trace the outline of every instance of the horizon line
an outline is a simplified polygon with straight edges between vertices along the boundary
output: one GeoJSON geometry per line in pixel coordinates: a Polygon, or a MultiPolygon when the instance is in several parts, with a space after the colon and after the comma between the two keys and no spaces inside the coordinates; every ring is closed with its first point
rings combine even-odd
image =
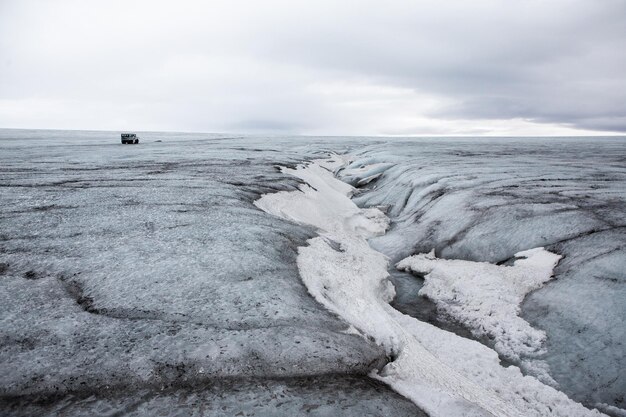
{"type": "Polygon", "coordinates": [[[550,137],[557,138],[594,137],[622,137],[626,138],[626,132],[587,133],[564,135],[532,135],[524,134],[518,135],[460,134],[313,134],[291,133],[267,133],[229,132],[225,132],[162,130],[139,130],[83,129],[47,128],[0,127],[0,130],[24,130],[47,131],[96,132],[113,132],[118,133],[122,132],[159,133],[202,134],[232,135],[282,137],[290,136],[307,137],[345,137],[398,138],[446,138],[450,137],[461,138],[546,138],[550,137]]]}

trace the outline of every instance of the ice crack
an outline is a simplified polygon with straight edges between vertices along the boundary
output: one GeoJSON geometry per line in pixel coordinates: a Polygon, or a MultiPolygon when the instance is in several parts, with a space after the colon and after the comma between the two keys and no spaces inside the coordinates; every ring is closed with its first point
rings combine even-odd
{"type": "Polygon", "coordinates": [[[282,172],[295,176],[305,182],[297,192],[282,192],[264,195],[254,204],[265,211],[285,219],[318,227],[320,236],[309,240],[308,246],[299,248],[297,263],[302,278],[309,291],[316,300],[364,334],[371,337],[395,359],[378,372],[373,370],[371,376],[388,384],[395,390],[410,399],[432,416],[583,416],[602,415],[596,410],[589,410],[567,398],[564,394],[529,376],[524,376],[517,367],[503,368],[495,351],[474,341],[463,338],[400,313],[389,305],[394,295],[394,289],[388,278],[386,257],[369,246],[367,239],[384,233],[388,225],[388,218],[378,209],[359,209],[350,198],[355,189],[334,177],[331,172],[347,162],[342,157],[335,155],[327,160],[318,160],[309,165],[301,165],[293,169],[283,167],[282,172]]]}

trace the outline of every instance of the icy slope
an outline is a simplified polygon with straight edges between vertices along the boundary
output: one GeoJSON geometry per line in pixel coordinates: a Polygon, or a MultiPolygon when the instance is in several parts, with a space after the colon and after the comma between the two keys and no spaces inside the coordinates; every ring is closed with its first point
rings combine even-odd
{"type": "MultiPolygon", "coordinates": [[[[296,263],[297,250],[315,231],[266,214],[251,203],[263,193],[296,189],[299,180],[278,173],[275,163],[286,165],[312,157],[330,144],[325,140],[243,138],[209,135],[145,134],[140,146],[120,146],[118,136],[111,133],[26,131],[0,132],[0,416],[27,415],[19,405],[40,404],[30,415],[56,415],[54,411],[67,406],[68,415],[108,415],[106,404],[126,412],[157,396],[159,414],[184,415],[186,392],[227,379],[252,385],[269,377],[291,389],[290,401],[279,408],[286,415],[297,415],[308,402],[334,414],[350,416],[376,413],[377,405],[406,416],[420,411],[386,387],[369,385],[368,371],[384,362],[385,350],[347,331],[347,325],[314,301],[300,280],[296,263]],[[75,402],[93,395],[95,399],[74,407],[75,402]],[[157,395],[164,390],[176,390],[176,395],[157,395]],[[319,391],[306,385],[319,384],[319,391]],[[359,390],[350,389],[359,380],[359,390]]],[[[231,413],[252,412],[251,403],[270,400],[263,390],[248,388],[250,400],[231,413]]],[[[221,395],[233,395],[219,390],[198,397],[197,408],[219,403],[221,395]]]]}
{"type": "Polygon", "coordinates": [[[546,351],[542,358],[549,366],[551,376],[569,396],[590,406],[600,403],[626,408],[626,373],[620,371],[626,368],[626,309],[624,305],[626,296],[626,138],[596,138],[479,138],[399,139],[363,146],[356,151],[352,163],[339,172],[340,177],[360,188],[353,200],[361,207],[383,206],[391,221],[390,229],[385,235],[371,239],[372,246],[390,257],[394,263],[416,253],[428,253],[433,247],[438,258],[509,264],[517,252],[537,246],[565,256],[555,269],[555,279],[528,296],[522,305],[521,317],[547,334],[546,351]],[[360,186],[374,175],[376,179],[360,186]]]}
{"type": "Polygon", "coordinates": [[[369,247],[367,239],[383,232],[386,226],[383,213],[375,209],[359,210],[349,198],[353,191],[338,180],[322,166],[335,167],[337,163],[336,159],[282,171],[307,181],[298,191],[286,191],[265,195],[254,204],[270,213],[295,221],[316,226],[321,236],[308,240],[308,246],[300,247],[297,261],[301,276],[309,291],[317,301],[346,320],[366,336],[372,337],[386,349],[392,361],[373,376],[387,383],[400,393],[411,399],[432,416],[470,416],[485,415],[508,416],[572,416],[601,415],[596,411],[591,411],[570,400],[563,394],[531,377],[525,376],[515,367],[504,368],[500,366],[497,354],[489,348],[401,314],[388,305],[395,293],[387,277],[387,257],[369,247]]]}

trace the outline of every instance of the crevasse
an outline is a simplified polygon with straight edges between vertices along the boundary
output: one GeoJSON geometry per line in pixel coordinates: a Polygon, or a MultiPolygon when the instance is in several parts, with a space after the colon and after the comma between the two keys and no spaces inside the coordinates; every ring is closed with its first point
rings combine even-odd
{"type": "Polygon", "coordinates": [[[366,239],[383,234],[389,224],[386,216],[376,208],[360,209],[349,199],[355,190],[349,185],[335,178],[332,171],[347,162],[336,155],[329,159],[318,161],[292,169],[283,168],[281,172],[301,178],[306,183],[297,191],[265,194],[254,203],[264,211],[289,220],[314,226],[319,229],[319,236],[308,241],[308,246],[300,247],[297,262],[300,274],[308,290],[317,301],[340,316],[364,335],[370,336],[385,349],[392,360],[378,373],[374,371],[371,376],[388,384],[395,390],[410,399],[432,416],[548,416],[601,416],[597,410],[589,410],[571,400],[564,394],[530,376],[524,376],[517,367],[502,367],[495,351],[474,341],[466,339],[400,313],[388,304],[394,296],[394,289],[387,277],[388,258],[370,247],[366,239]]]}

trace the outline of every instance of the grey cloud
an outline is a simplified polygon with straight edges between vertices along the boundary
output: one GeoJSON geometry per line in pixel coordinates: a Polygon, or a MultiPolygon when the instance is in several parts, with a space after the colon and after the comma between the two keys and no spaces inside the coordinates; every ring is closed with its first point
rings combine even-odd
{"type": "MultiPolygon", "coordinates": [[[[352,99],[319,92],[316,86],[337,82],[370,84],[383,87],[399,88],[438,98],[439,104],[430,109],[414,110],[418,116],[441,120],[503,120],[516,119],[602,131],[626,132],[626,2],[615,0],[589,1],[515,1],[493,0],[436,2],[374,1],[270,1],[244,5],[218,1],[208,3],[181,1],[172,6],[154,2],[102,2],[96,7],[78,2],[35,3],[28,1],[3,2],[0,25],[0,99],[11,103],[23,100],[53,100],[107,111],[109,120],[131,120],[160,128],[211,130],[234,129],[303,133],[328,128],[339,133],[360,131],[358,107],[344,104],[352,99]]],[[[411,126],[381,126],[381,132],[411,132],[411,126]]],[[[377,109],[380,119],[390,119],[399,108],[377,109]]],[[[445,132],[445,124],[417,129],[423,132],[445,132]]],[[[66,114],[79,113],[69,106],[66,114]]],[[[373,114],[361,114],[366,122],[373,114]]]]}
{"type": "Polygon", "coordinates": [[[626,3],[615,1],[600,2],[553,2],[551,7],[542,8],[539,2],[526,2],[535,6],[530,15],[523,15],[518,3],[499,3],[495,10],[483,15],[480,6],[473,10],[472,1],[445,15],[439,24],[428,21],[429,17],[442,17],[436,8],[415,7],[397,21],[415,25],[396,28],[383,19],[382,25],[371,15],[362,36],[352,36],[360,31],[354,27],[348,27],[348,37],[337,32],[312,31],[317,35],[300,33],[300,37],[277,50],[281,60],[286,57],[299,61],[377,77],[386,83],[412,88],[418,91],[440,94],[455,100],[455,104],[428,114],[438,118],[522,118],[542,122],[560,123],[578,127],[612,131],[626,131],[623,121],[626,109],[626,3]],[[419,27],[426,22],[426,28],[419,27]]]}
{"type": "Polygon", "coordinates": [[[230,129],[237,131],[243,131],[257,133],[286,133],[297,132],[307,127],[304,123],[292,123],[282,120],[272,120],[252,119],[250,120],[246,120],[238,121],[227,126],[230,129]]]}

